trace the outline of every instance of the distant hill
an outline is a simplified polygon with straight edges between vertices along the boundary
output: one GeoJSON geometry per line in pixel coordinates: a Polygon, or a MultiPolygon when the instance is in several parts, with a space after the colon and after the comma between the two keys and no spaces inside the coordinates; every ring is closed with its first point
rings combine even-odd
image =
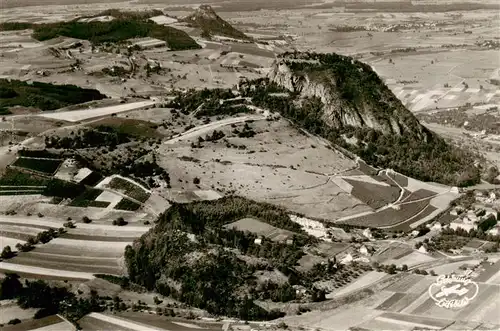
{"type": "Polygon", "coordinates": [[[238,39],[251,39],[240,31],[234,28],[231,24],[224,20],[219,16],[217,14],[210,5],[200,5],[200,7],[193,13],[179,20],[188,24],[193,27],[197,28],[201,30],[203,36],[207,36],[218,35],[238,39]]]}
{"type": "Polygon", "coordinates": [[[17,106],[38,108],[43,111],[53,110],[67,106],[106,98],[106,96],[94,89],[88,89],[82,88],[72,85],[56,85],[40,82],[34,82],[30,83],[17,80],[0,79],[0,115],[10,114],[9,108],[17,106]]]}
{"type": "Polygon", "coordinates": [[[78,21],[83,18],[67,22],[61,22],[42,24],[36,24],[20,22],[12,22],[0,23],[0,31],[33,29],[33,38],[40,41],[49,40],[61,36],[79,39],[88,40],[94,44],[98,44],[108,42],[121,42],[129,39],[136,38],[150,37],[166,41],[170,49],[177,50],[196,49],[200,47],[187,33],[169,26],[165,26],[157,24],[149,20],[150,17],[162,13],[158,11],[136,12],[123,12],[116,10],[110,10],[101,13],[98,15],[111,17],[114,19],[107,21],[78,21]]]}

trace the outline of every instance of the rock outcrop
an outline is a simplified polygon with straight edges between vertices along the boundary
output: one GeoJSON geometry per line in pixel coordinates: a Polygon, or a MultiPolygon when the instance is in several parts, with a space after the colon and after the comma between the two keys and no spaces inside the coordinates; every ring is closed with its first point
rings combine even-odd
{"type": "MultiPolygon", "coordinates": [[[[328,124],[335,127],[344,127],[348,126],[374,129],[384,134],[411,135],[426,140],[430,134],[393,94],[378,77],[369,66],[346,57],[338,56],[343,66],[352,66],[348,72],[354,72],[361,77],[349,77],[352,81],[370,79],[370,91],[356,91],[356,98],[352,99],[346,96],[345,87],[337,82],[345,81],[347,77],[338,77],[339,74],[329,68],[330,64],[324,64],[321,59],[298,59],[296,54],[292,57],[286,55],[276,60],[268,75],[270,80],[280,86],[298,94],[302,98],[309,98],[314,97],[320,99],[324,105],[323,112],[323,120],[328,124]],[[295,64],[299,64],[299,68],[294,68],[295,64]]],[[[357,84],[358,89],[366,86],[357,84]]]]}

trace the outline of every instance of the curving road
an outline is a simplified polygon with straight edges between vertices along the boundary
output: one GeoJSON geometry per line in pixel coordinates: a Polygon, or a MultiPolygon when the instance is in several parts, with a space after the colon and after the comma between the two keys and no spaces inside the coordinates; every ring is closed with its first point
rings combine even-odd
{"type": "Polygon", "coordinates": [[[179,135],[164,142],[164,144],[173,144],[185,140],[197,137],[203,134],[208,133],[214,130],[227,125],[236,124],[248,121],[254,120],[261,120],[267,118],[266,114],[261,115],[249,115],[233,118],[229,118],[206,124],[198,126],[180,134],[179,135]]]}

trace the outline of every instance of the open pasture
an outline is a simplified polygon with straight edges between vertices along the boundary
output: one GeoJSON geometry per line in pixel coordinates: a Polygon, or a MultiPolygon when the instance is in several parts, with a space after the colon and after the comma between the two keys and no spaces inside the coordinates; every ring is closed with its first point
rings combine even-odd
{"type": "Polygon", "coordinates": [[[230,229],[235,229],[239,231],[246,231],[262,236],[266,237],[274,241],[284,241],[294,236],[293,232],[277,228],[273,226],[255,219],[249,218],[244,218],[232,223],[226,225],[223,227],[230,229]]]}
{"type": "Polygon", "coordinates": [[[162,136],[156,129],[156,125],[150,122],[144,120],[134,119],[119,117],[109,117],[93,122],[89,125],[92,127],[106,126],[115,128],[117,132],[135,137],[136,138],[158,138],[162,136]]]}
{"type": "MultiPolygon", "coordinates": [[[[329,178],[328,174],[340,173],[356,167],[355,163],[337,151],[327,148],[321,140],[301,134],[284,120],[274,121],[259,120],[248,124],[251,129],[256,132],[255,136],[248,138],[240,138],[231,131],[242,128],[243,124],[235,124],[216,128],[225,134],[226,143],[223,139],[215,142],[204,142],[201,148],[193,148],[189,146],[198,141],[196,137],[161,145],[159,149],[158,164],[169,171],[172,189],[165,191],[164,196],[172,196],[169,192],[206,190],[213,189],[222,194],[237,194],[261,201],[271,202],[289,208],[292,212],[301,213],[307,216],[334,220],[333,219],[370,210],[368,206],[340,188],[329,178]],[[195,177],[201,180],[199,184],[194,184],[195,177]]],[[[211,129],[205,134],[213,134],[211,129]]],[[[205,132],[200,136],[204,138],[205,132]]]]}

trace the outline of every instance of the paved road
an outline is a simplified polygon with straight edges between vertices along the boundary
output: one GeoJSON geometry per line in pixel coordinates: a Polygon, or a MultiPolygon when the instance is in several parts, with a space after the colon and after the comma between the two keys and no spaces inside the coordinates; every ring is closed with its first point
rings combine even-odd
{"type": "Polygon", "coordinates": [[[166,144],[173,144],[183,140],[191,139],[210,132],[221,127],[233,124],[241,123],[246,121],[253,120],[261,120],[267,117],[264,115],[247,115],[242,117],[230,118],[221,120],[207,124],[201,125],[191,129],[183,133],[178,136],[168,140],[163,143],[166,144]]]}

